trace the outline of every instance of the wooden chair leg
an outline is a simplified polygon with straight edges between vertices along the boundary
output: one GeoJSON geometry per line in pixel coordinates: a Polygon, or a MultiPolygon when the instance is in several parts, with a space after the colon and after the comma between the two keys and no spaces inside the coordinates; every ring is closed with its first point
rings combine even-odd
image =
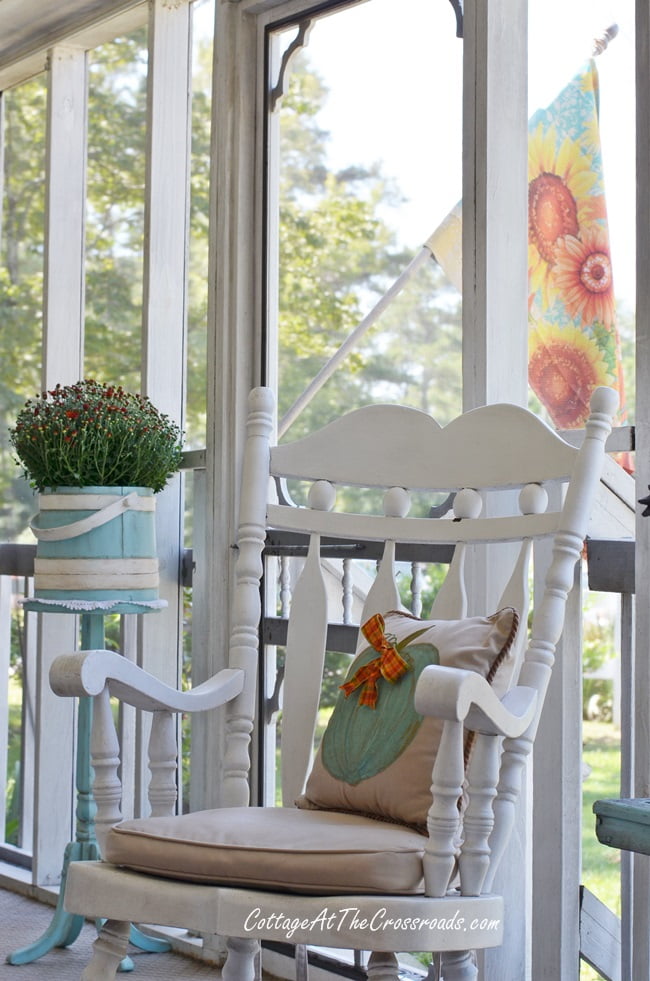
{"type": "Polygon", "coordinates": [[[307,946],[304,944],[300,944],[295,946],[295,975],[296,981],[308,981],[309,971],[307,946]]]}
{"type": "Polygon", "coordinates": [[[478,977],[478,970],[475,963],[474,955],[472,951],[443,952],[441,961],[442,975],[442,981],[477,981],[478,977]]]}
{"type": "Polygon", "coordinates": [[[258,943],[258,948],[255,954],[254,959],[254,973],[255,981],[262,981],[263,974],[262,973],[262,948],[260,943],[258,943]]]}
{"type": "Polygon", "coordinates": [[[432,952],[431,956],[432,958],[426,977],[426,981],[440,981],[441,977],[441,954],[437,952],[432,952]]]}
{"type": "Polygon", "coordinates": [[[107,920],[104,924],[93,946],[94,953],[92,959],[83,972],[82,981],[109,981],[115,977],[119,965],[126,953],[130,931],[130,923],[121,921],[107,920]]]}
{"type": "Polygon", "coordinates": [[[228,952],[227,958],[223,968],[222,975],[223,981],[256,981],[256,960],[259,950],[259,943],[255,939],[230,937],[225,941],[228,952]]]}
{"type": "Polygon", "coordinates": [[[398,981],[399,976],[398,969],[398,960],[394,953],[388,952],[378,952],[372,951],[370,955],[368,963],[367,972],[368,981],[398,981]]]}

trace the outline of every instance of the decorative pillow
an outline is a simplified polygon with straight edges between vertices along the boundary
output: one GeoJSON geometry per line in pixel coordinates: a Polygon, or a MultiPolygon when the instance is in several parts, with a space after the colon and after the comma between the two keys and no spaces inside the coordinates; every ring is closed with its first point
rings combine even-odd
{"type": "MultiPolygon", "coordinates": [[[[513,608],[505,608],[491,616],[452,620],[425,621],[397,611],[373,617],[362,627],[365,646],[353,661],[327,727],[303,794],[296,802],[297,807],[351,812],[404,824],[426,832],[426,820],[431,801],[431,776],[444,722],[417,714],[413,705],[416,682],[425,665],[438,664],[479,672],[501,696],[507,690],[515,667],[513,645],[520,619],[513,608]]],[[[468,734],[465,749],[468,758],[472,735],[468,734]]]]}

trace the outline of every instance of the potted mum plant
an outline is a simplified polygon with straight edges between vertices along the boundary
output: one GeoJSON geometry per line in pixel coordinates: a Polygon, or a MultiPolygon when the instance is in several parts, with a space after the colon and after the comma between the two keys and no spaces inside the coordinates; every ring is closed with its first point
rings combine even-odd
{"type": "Polygon", "coordinates": [[[159,412],[147,397],[127,392],[120,386],[84,379],[73,385],[55,387],[27,400],[10,432],[10,440],[25,476],[39,493],[39,512],[30,525],[38,541],[35,565],[35,597],[41,600],[63,601],[81,597],[91,602],[147,602],[157,599],[158,571],[155,543],[155,496],[181,464],[182,431],[169,417],[159,412]]]}

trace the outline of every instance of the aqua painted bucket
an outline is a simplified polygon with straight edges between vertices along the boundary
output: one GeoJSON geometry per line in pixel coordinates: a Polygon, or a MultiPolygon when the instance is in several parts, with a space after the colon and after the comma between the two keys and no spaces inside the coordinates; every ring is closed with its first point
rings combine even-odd
{"type": "Polygon", "coordinates": [[[39,512],[32,521],[31,528],[37,540],[35,564],[34,595],[35,599],[140,602],[156,601],[158,597],[159,576],[155,534],[155,497],[151,488],[133,487],[60,487],[52,490],[46,489],[39,497],[39,512]]]}

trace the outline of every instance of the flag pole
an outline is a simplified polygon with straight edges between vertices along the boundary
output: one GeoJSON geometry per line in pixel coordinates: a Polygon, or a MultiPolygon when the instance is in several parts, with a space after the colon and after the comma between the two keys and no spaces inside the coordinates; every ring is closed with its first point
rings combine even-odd
{"type": "Polygon", "coordinates": [[[357,343],[360,338],[377,320],[383,311],[402,290],[408,281],[427,259],[434,258],[429,245],[424,245],[406,267],[388,290],[365,317],[350,334],[328,362],[322,368],[302,394],[294,403],[278,423],[278,438],[281,438],[300,414],[335,371],[340,363],[357,343]]]}

